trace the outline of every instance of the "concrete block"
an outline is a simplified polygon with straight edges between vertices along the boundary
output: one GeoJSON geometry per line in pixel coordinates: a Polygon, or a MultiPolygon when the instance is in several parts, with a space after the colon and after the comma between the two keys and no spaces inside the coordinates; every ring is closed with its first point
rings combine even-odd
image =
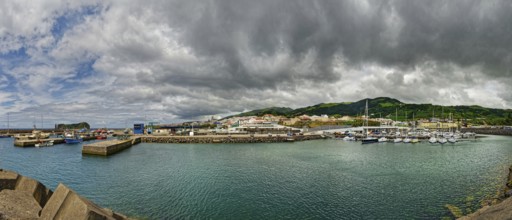
{"type": "Polygon", "coordinates": [[[38,203],[29,192],[25,191],[20,191],[5,189],[0,192],[0,219],[38,219],[41,208],[38,203]]]}
{"type": "Polygon", "coordinates": [[[93,220],[115,220],[111,213],[104,210],[100,207],[86,199],[81,197],[75,192],[64,185],[60,183],[52,196],[43,209],[41,213],[41,219],[60,219],[93,220]]]}
{"type": "Polygon", "coordinates": [[[45,187],[44,185],[37,181],[33,179],[24,176],[20,176],[18,179],[15,189],[17,191],[25,191],[30,193],[39,204],[43,208],[51,196],[52,195],[52,191],[45,187]]]}
{"type": "Polygon", "coordinates": [[[19,175],[16,173],[11,171],[5,170],[0,169],[0,191],[7,189],[14,190],[16,185],[17,179],[18,181],[19,175]]]}

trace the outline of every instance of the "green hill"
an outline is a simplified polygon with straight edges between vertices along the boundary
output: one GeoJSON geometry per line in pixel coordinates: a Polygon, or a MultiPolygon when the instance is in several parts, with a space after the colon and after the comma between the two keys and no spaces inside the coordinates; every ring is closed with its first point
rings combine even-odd
{"type": "MultiPolygon", "coordinates": [[[[512,109],[504,109],[486,108],[474,105],[470,106],[446,106],[427,104],[414,104],[404,103],[396,99],[385,97],[379,97],[372,99],[368,99],[369,113],[371,118],[382,117],[401,121],[413,119],[413,114],[416,119],[441,118],[449,118],[451,116],[454,120],[469,121],[474,124],[493,125],[508,125],[512,124],[512,109]]],[[[331,116],[355,116],[364,114],[366,99],[355,102],[329,103],[323,103],[298,109],[284,108],[270,108],[255,110],[237,115],[235,116],[248,116],[252,115],[259,116],[267,114],[279,115],[289,117],[293,117],[305,114],[308,115],[320,115],[325,114],[331,116]]]]}
{"type": "Polygon", "coordinates": [[[261,116],[266,114],[279,115],[288,115],[294,109],[282,107],[272,107],[268,108],[260,109],[242,113],[235,116],[261,116]]]}

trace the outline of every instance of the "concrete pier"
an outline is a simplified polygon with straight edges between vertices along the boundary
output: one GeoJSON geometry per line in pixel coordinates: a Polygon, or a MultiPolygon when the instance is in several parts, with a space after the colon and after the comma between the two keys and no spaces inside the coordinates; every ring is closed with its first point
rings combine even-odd
{"type": "MultiPolygon", "coordinates": [[[[14,140],[14,146],[21,147],[34,147],[35,145],[36,144],[41,142],[53,140],[54,145],[58,144],[62,144],[65,143],[64,138],[50,138],[46,139],[38,139],[40,140],[34,139],[23,139],[25,140],[18,139],[14,140]]],[[[83,141],[95,140],[97,138],[93,137],[85,137],[84,136],[83,141]]]]}
{"type": "Polygon", "coordinates": [[[111,140],[98,142],[89,144],[83,145],[82,150],[82,154],[89,154],[96,155],[107,156],[111,155],[128,148],[137,143],[138,141],[140,144],[140,138],[130,138],[132,139],[122,140],[111,140]]]}
{"type": "Polygon", "coordinates": [[[21,147],[34,147],[35,145],[36,144],[41,142],[53,140],[54,145],[64,143],[64,139],[62,138],[49,138],[48,139],[44,139],[36,140],[38,139],[21,140],[17,140],[19,139],[14,140],[14,146],[21,147]]]}

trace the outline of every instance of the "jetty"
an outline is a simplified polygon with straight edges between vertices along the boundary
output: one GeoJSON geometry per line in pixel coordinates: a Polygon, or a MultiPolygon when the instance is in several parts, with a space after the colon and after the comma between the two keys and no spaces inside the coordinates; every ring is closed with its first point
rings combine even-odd
{"type": "MultiPolygon", "coordinates": [[[[49,141],[53,141],[54,145],[59,144],[61,144],[65,143],[64,138],[48,138],[46,139],[15,139],[14,142],[14,146],[21,147],[36,147],[34,146],[38,143],[49,141]]],[[[86,141],[97,139],[94,137],[84,137],[83,140],[86,141]]]]}
{"type": "Polygon", "coordinates": [[[140,137],[131,137],[133,138],[122,139],[110,140],[92,143],[88,144],[84,144],[82,148],[82,154],[99,155],[104,156],[108,156],[114,154],[131,147],[132,146],[136,144],[140,143],[140,137]]]}

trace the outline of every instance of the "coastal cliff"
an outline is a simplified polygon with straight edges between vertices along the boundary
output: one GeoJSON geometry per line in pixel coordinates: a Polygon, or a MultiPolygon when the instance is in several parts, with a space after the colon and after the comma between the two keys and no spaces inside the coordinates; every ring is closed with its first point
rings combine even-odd
{"type": "Polygon", "coordinates": [[[126,216],[101,207],[82,197],[72,190],[63,184],[59,184],[55,192],[52,191],[38,181],[18,174],[14,172],[0,169],[0,220],[7,219],[53,219],[100,220],[123,220],[128,219],[126,216]]]}

